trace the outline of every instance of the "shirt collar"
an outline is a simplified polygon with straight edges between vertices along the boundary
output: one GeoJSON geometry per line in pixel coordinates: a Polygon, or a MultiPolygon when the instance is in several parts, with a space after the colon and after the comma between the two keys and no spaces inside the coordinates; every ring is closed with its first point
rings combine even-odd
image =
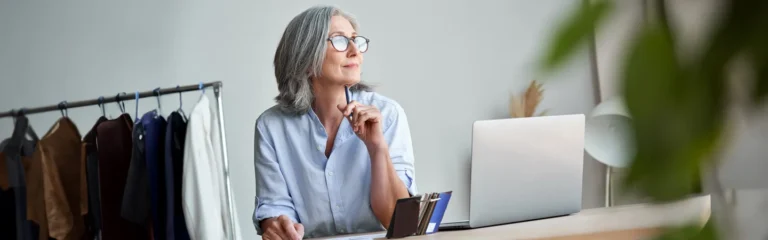
{"type": "MultiPolygon", "coordinates": [[[[340,146],[347,140],[355,136],[354,132],[348,119],[345,117],[342,121],[337,132],[333,148],[335,150],[340,146]]],[[[328,136],[327,136],[325,127],[323,126],[318,117],[311,107],[308,112],[311,124],[315,126],[314,130],[317,135],[323,136],[326,141],[328,136]]],[[[324,147],[325,142],[321,143],[324,147]]]]}

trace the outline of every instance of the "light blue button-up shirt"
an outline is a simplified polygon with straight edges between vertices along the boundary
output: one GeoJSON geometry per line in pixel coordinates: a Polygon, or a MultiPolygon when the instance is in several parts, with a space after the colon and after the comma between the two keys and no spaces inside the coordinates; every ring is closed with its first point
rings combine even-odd
{"type": "MultiPolygon", "coordinates": [[[[258,221],[269,218],[286,215],[294,221],[303,224],[305,231],[305,237],[320,237],[332,235],[379,231],[385,230],[373,213],[370,202],[371,168],[370,157],[365,145],[354,133],[347,119],[343,120],[336,136],[330,158],[325,157],[326,142],[328,136],[324,127],[313,110],[297,115],[283,112],[276,106],[265,111],[256,121],[255,146],[256,204],[253,215],[253,222],[259,236],[263,233],[258,221]]],[[[415,181],[414,158],[408,122],[403,108],[396,102],[377,93],[371,92],[353,92],[351,98],[363,104],[376,106],[381,112],[383,117],[383,133],[389,145],[390,157],[395,170],[412,196],[417,194],[415,181]]]]}

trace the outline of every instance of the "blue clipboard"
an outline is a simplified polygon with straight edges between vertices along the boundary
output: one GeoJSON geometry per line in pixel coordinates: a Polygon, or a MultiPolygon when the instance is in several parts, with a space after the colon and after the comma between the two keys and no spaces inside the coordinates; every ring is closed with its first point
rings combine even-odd
{"type": "Polygon", "coordinates": [[[430,234],[438,231],[439,226],[442,220],[450,199],[451,197],[452,191],[448,191],[439,194],[439,199],[435,206],[431,216],[427,227],[426,234],[430,234]]]}

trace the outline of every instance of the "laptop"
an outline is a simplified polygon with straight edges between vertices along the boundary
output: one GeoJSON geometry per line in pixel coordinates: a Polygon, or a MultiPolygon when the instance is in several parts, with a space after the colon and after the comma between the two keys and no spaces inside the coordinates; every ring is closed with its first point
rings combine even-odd
{"type": "Polygon", "coordinates": [[[475,228],[569,215],[580,211],[582,203],[582,185],[585,127],[585,116],[581,114],[489,120],[483,120],[474,122],[472,131],[469,220],[441,223],[439,229],[443,230],[475,228]]]}

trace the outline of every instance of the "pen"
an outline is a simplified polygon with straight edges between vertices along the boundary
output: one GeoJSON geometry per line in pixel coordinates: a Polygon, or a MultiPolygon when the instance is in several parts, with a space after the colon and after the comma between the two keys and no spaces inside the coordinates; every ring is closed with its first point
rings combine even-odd
{"type": "Polygon", "coordinates": [[[345,85],[345,92],[347,104],[351,103],[350,102],[350,98],[349,87],[345,85]]]}
{"type": "MultiPolygon", "coordinates": [[[[345,85],[345,93],[347,105],[349,105],[351,101],[350,102],[350,98],[349,87],[345,85]]],[[[350,118],[352,115],[352,113],[350,113],[350,118]]]]}

